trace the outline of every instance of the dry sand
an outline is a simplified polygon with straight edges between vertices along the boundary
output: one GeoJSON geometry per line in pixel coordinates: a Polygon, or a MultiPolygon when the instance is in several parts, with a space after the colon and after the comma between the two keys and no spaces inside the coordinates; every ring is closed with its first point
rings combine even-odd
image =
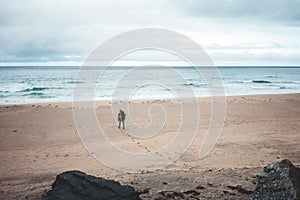
{"type": "MultiPolygon", "coordinates": [[[[151,172],[146,171],[136,174],[116,171],[98,162],[84,147],[79,139],[74,124],[71,103],[56,103],[21,105],[0,105],[0,175],[0,199],[39,199],[45,190],[49,190],[57,174],[69,170],[81,170],[90,174],[116,180],[122,183],[131,185],[139,190],[149,189],[148,193],[141,195],[144,199],[153,199],[165,193],[160,191],[172,191],[185,192],[186,198],[217,199],[249,199],[250,194],[244,194],[233,188],[239,185],[249,191],[253,190],[257,181],[257,176],[267,164],[284,159],[290,159],[296,166],[300,166],[300,94],[287,94],[283,95],[263,95],[227,97],[227,113],[223,131],[216,146],[208,156],[203,159],[199,159],[199,149],[208,128],[210,117],[210,101],[206,98],[199,98],[199,102],[201,114],[198,134],[190,148],[177,161],[162,169],[151,172]]],[[[161,146],[166,145],[177,129],[180,118],[180,110],[176,102],[168,100],[157,102],[150,100],[130,102],[133,111],[129,115],[134,118],[136,125],[147,125],[151,120],[147,113],[149,108],[156,103],[160,103],[169,114],[165,125],[158,135],[149,140],[133,139],[124,134],[137,129],[133,125],[129,125],[125,132],[120,131],[113,120],[109,102],[97,102],[96,113],[108,137],[122,148],[142,152],[146,149],[150,151],[158,150],[161,146]]],[[[189,130],[188,124],[185,130],[189,130]]]]}

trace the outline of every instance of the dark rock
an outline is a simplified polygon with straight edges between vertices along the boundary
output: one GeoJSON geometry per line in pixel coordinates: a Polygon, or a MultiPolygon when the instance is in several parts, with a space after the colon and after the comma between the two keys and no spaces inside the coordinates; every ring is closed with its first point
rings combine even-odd
{"type": "Polygon", "coordinates": [[[272,164],[264,168],[263,173],[259,175],[258,183],[252,196],[251,200],[266,200],[270,199],[277,200],[295,200],[300,199],[300,168],[295,167],[289,160],[282,160],[282,161],[272,164]]]}
{"type": "Polygon", "coordinates": [[[129,186],[123,186],[119,183],[115,181],[96,177],[89,175],[79,171],[69,171],[57,175],[56,179],[50,191],[43,195],[42,200],[109,200],[140,200],[139,195],[137,191],[133,187],[129,186]]]}

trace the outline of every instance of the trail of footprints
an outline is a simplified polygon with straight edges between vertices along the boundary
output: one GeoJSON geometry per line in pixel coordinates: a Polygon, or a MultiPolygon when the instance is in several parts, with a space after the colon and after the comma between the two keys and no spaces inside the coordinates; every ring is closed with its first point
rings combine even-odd
{"type": "MultiPolygon", "coordinates": [[[[136,139],[132,136],[125,130],[122,131],[121,129],[121,132],[128,136],[131,140],[133,142],[136,144],[142,149],[146,150],[147,153],[152,153],[152,152],[148,147],[141,144],[140,142],[136,141],[136,139]]],[[[156,151],[156,152],[153,153],[155,154],[162,158],[164,157],[163,155],[156,151]]],[[[167,158],[167,159],[174,163],[177,163],[177,161],[175,161],[172,159],[168,157],[167,158]]]]}

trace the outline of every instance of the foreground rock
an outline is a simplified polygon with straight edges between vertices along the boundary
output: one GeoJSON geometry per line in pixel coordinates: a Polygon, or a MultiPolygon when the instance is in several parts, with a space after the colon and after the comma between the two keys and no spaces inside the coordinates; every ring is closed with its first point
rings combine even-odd
{"type": "Polygon", "coordinates": [[[252,200],[266,200],[270,199],[277,200],[300,200],[300,168],[296,168],[289,160],[282,160],[282,161],[275,163],[265,167],[263,173],[259,175],[258,183],[254,192],[252,196],[252,200]]]}
{"type": "Polygon", "coordinates": [[[133,187],[127,186],[123,186],[119,183],[112,180],[107,180],[102,178],[98,178],[84,173],[79,171],[70,171],[57,175],[56,179],[52,187],[52,190],[48,191],[42,198],[44,200],[107,200],[136,200],[140,199],[137,191],[133,187]]]}

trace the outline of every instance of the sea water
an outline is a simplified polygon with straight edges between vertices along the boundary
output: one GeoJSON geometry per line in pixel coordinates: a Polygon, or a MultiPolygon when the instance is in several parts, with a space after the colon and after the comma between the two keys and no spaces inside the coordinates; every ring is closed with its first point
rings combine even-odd
{"type": "Polygon", "coordinates": [[[108,100],[113,99],[116,91],[121,88],[131,93],[127,95],[131,99],[148,99],[171,98],[177,98],[173,91],[177,87],[184,86],[193,91],[193,95],[197,97],[204,97],[212,95],[210,91],[214,86],[214,78],[218,83],[222,83],[222,87],[226,96],[237,95],[270,94],[300,93],[300,67],[218,67],[217,69],[220,75],[216,74],[209,77],[203,77],[202,71],[210,68],[198,68],[196,71],[194,67],[139,67],[138,69],[134,67],[111,67],[107,68],[101,67],[91,67],[88,69],[90,73],[103,72],[99,78],[95,80],[80,80],[77,78],[80,67],[76,66],[72,67],[68,66],[40,66],[28,67],[30,66],[14,67],[0,67],[0,104],[14,104],[44,102],[57,102],[72,101],[73,97],[74,87],[78,84],[85,84],[90,81],[96,85],[96,88],[86,88],[94,91],[94,100],[108,100]],[[182,77],[182,81],[177,81],[171,74],[169,70],[174,70],[182,77]],[[136,73],[131,73],[134,69],[136,73]]]}

